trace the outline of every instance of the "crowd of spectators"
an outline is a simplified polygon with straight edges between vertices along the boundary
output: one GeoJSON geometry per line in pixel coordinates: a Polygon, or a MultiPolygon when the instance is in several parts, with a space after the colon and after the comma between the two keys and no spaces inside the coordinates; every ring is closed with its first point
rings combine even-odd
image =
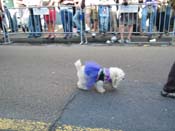
{"type": "MultiPolygon", "coordinates": [[[[44,38],[53,40],[56,36],[55,33],[55,29],[57,13],[59,11],[65,39],[71,38],[74,32],[73,28],[76,28],[76,33],[79,34],[83,32],[91,32],[94,37],[96,33],[100,33],[104,35],[108,32],[112,32],[114,38],[118,37],[118,43],[130,43],[132,40],[132,34],[136,34],[147,35],[150,41],[156,31],[161,38],[164,33],[168,33],[172,24],[172,20],[174,20],[175,0],[13,0],[19,11],[23,12],[21,16],[21,20],[28,15],[28,19],[26,23],[20,26],[23,27],[23,31],[28,31],[28,38],[39,37],[44,33],[44,38]],[[44,26],[48,30],[44,31],[42,22],[41,17],[44,21],[44,26]],[[40,9],[42,13],[39,13],[38,9],[40,9]],[[156,30],[153,28],[156,27],[156,30]]],[[[13,33],[18,31],[17,17],[15,13],[13,15],[8,7],[4,6],[2,0],[1,0],[0,11],[0,24],[1,30],[4,30],[2,25],[2,21],[4,17],[3,14],[7,15],[7,19],[9,20],[9,27],[13,33]]]]}

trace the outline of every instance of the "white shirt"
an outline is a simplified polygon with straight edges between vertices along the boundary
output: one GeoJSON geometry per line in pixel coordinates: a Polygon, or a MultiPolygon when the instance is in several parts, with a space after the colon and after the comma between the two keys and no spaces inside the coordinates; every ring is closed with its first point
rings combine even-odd
{"type": "Polygon", "coordinates": [[[99,4],[99,0],[85,0],[85,6],[96,5],[98,5],[99,4]]]}
{"type": "Polygon", "coordinates": [[[29,6],[41,6],[42,4],[42,0],[23,0],[24,4],[28,7],[29,6]]]}

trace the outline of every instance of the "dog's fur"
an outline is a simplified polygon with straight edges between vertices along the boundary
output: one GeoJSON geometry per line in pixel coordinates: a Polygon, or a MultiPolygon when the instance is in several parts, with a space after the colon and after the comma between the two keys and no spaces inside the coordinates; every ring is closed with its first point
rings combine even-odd
{"type": "MultiPolygon", "coordinates": [[[[88,90],[88,88],[86,86],[86,81],[85,66],[83,65],[82,64],[80,60],[77,60],[74,64],[77,70],[77,74],[78,80],[77,85],[79,89],[88,90]]],[[[115,90],[118,86],[121,80],[124,80],[125,76],[125,74],[123,70],[117,67],[110,67],[109,70],[111,80],[112,88],[115,88],[115,90]]],[[[99,93],[104,93],[106,91],[104,87],[102,86],[104,86],[104,82],[105,82],[107,81],[97,80],[94,86],[99,93]]]]}

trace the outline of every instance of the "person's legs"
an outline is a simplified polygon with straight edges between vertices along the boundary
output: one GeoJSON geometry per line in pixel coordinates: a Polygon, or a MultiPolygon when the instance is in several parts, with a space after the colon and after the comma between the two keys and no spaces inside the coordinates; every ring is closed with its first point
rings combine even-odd
{"type": "Polygon", "coordinates": [[[151,15],[150,13],[150,19],[149,17],[150,21],[149,19],[149,25],[148,32],[151,33],[153,32],[153,30],[155,19],[155,17],[156,15],[154,11],[151,15]]]}
{"type": "Polygon", "coordinates": [[[40,20],[41,22],[40,15],[34,15],[34,25],[35,29],[34,27],[35,31],[34,29],[35,34],[34,32],[35,37],[37,37],[41,36],[41,25],[40,20]]]}
{"type": "Polygon", "coordinates": [[[120,36],[120,40],[117,41],[120,43],[124,43],[124,37],[125,23],[126,20],[125,15],[127,14],[123,13],[122,13],[119,20],[119,28],[120,36]]]}
{"type": "Polygon", "coordinates": [[[147,13],[147,8],[143,8],[142,11],[142,15],[141,24],[141,28],[143,33],[146,32],[146,27],[147,13]]]}
{"type": "Polygon", "coordinates": [[[30,12],[28,23],[29,33],[28,37],[31,38],[29,37],[34,37],[34,33],[33,35],[34,29],[34,25],[33,27],[34,20],[33,15],[34,17],[33,13],[33,9],[31,8],[29,8],[29,12],[30,12]]]}
{"type": "Polygon", "coordinates": [[[54,34],[55,30],[56,16],[56,11],[53,7],[53,9],[50,9],[49,11],[50,13],[49,14],[50,22],[49,20],[50,25],[51,39],[53,39],[57,36],[54,34]]]}
{"type": "Polygon", "coordinates": [[[123,43],[124,41],[124,24],[120,24],[122,25],[119,24],[119,25],[120,38],[119,43],[123,43]]]}
{"type": "Polygon", "coordinates": [[[133,25],[128,25],[128,37],[127,38],[130,42],[132,34],[133,30],[133,25]]]}
{"type": "Polygon", "coordinates": [[[91,7],[86,7],[85,16],[85,20],[86,26],[85,24],[86,31],[89,31],[91,26],[91,17],[90,19],[91,13],[91,7]]]}
{"type": "Polygon", "coordinates": [[[168,5],[166,9],[165,16],[166,17],[165,20],[165,32],[167,33],[169,30],[170,22],[171,16],[170,18],[171,14],[171,6],[168,5]]]}
{"type": "Polygon", "coordinates": [[[104,18],[104,31],[107,32],[108,31],[109,23],[109,16],[108,16],[104,18]]]}
{"type": "Polygon", "coordinates": [[[91,17],[93,21],[93,27],[92,31],[93,31],[97,32],[98,26],[98,20],[99,16],[97,8],[97,6],[93,6],[92,11],[91,9],[92,13],[91,11],[91,17]]]}
{"type": "Polygon", "coordinates": [[[68,22],[68,32],[70,32],[69,37],[71,38],[72,37],[73,27],[73,19],[72,21],[73,17],[73,10],[72,9],[68,9],[68,20],[67,18],[68,22]]]}
{"type": "Polygon", "coordinates": [[[117,16],[116,12],[112,11],[111,12],[111,32],[116,32],[117,30],[117,16]]]}
{"type": "MultiPolygon", "coordinates": [[[[66,18],[67,14],[67,10],[63,9],[61,9],[61,19],[64,32],[66,33],[68,29],[67,28],[67,22],[66,18]]],[[[67,38],[68,34],[65,34],[64,38],[67,38]]]]}
{"type": "Polygon", "coordinates": [[[73,21],[75,24],[77,28],[77,32],[80,32],[81,25],[80,22],[80,10],[78,9],[76,9],[76,12],[74,16],[73,17],[73,21]]]}
{"type": "Polygon", "coordinates": [[[167,81],[164,86],[162,92],[161,90],[161,95],[167,97],[171,97],[175,98],[175,61],[171,68],[169,73],[167,81]]]}

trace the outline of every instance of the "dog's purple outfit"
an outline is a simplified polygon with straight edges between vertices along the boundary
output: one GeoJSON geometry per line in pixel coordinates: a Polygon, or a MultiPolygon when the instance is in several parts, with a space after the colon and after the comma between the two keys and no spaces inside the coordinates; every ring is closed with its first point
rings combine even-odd
{"type": "Polygon", "coordinates": [[[109,70],[108,68],[103,68],[98,64],[94,62],[90,61],[89,61],[85,63],[85,67],[86,81],[86,87],[89,89],[91,89],[94,85],[99,79],[100,75],[102,74],[104,79],[103,80],[111,82],[111,80],[109,70]]]}

